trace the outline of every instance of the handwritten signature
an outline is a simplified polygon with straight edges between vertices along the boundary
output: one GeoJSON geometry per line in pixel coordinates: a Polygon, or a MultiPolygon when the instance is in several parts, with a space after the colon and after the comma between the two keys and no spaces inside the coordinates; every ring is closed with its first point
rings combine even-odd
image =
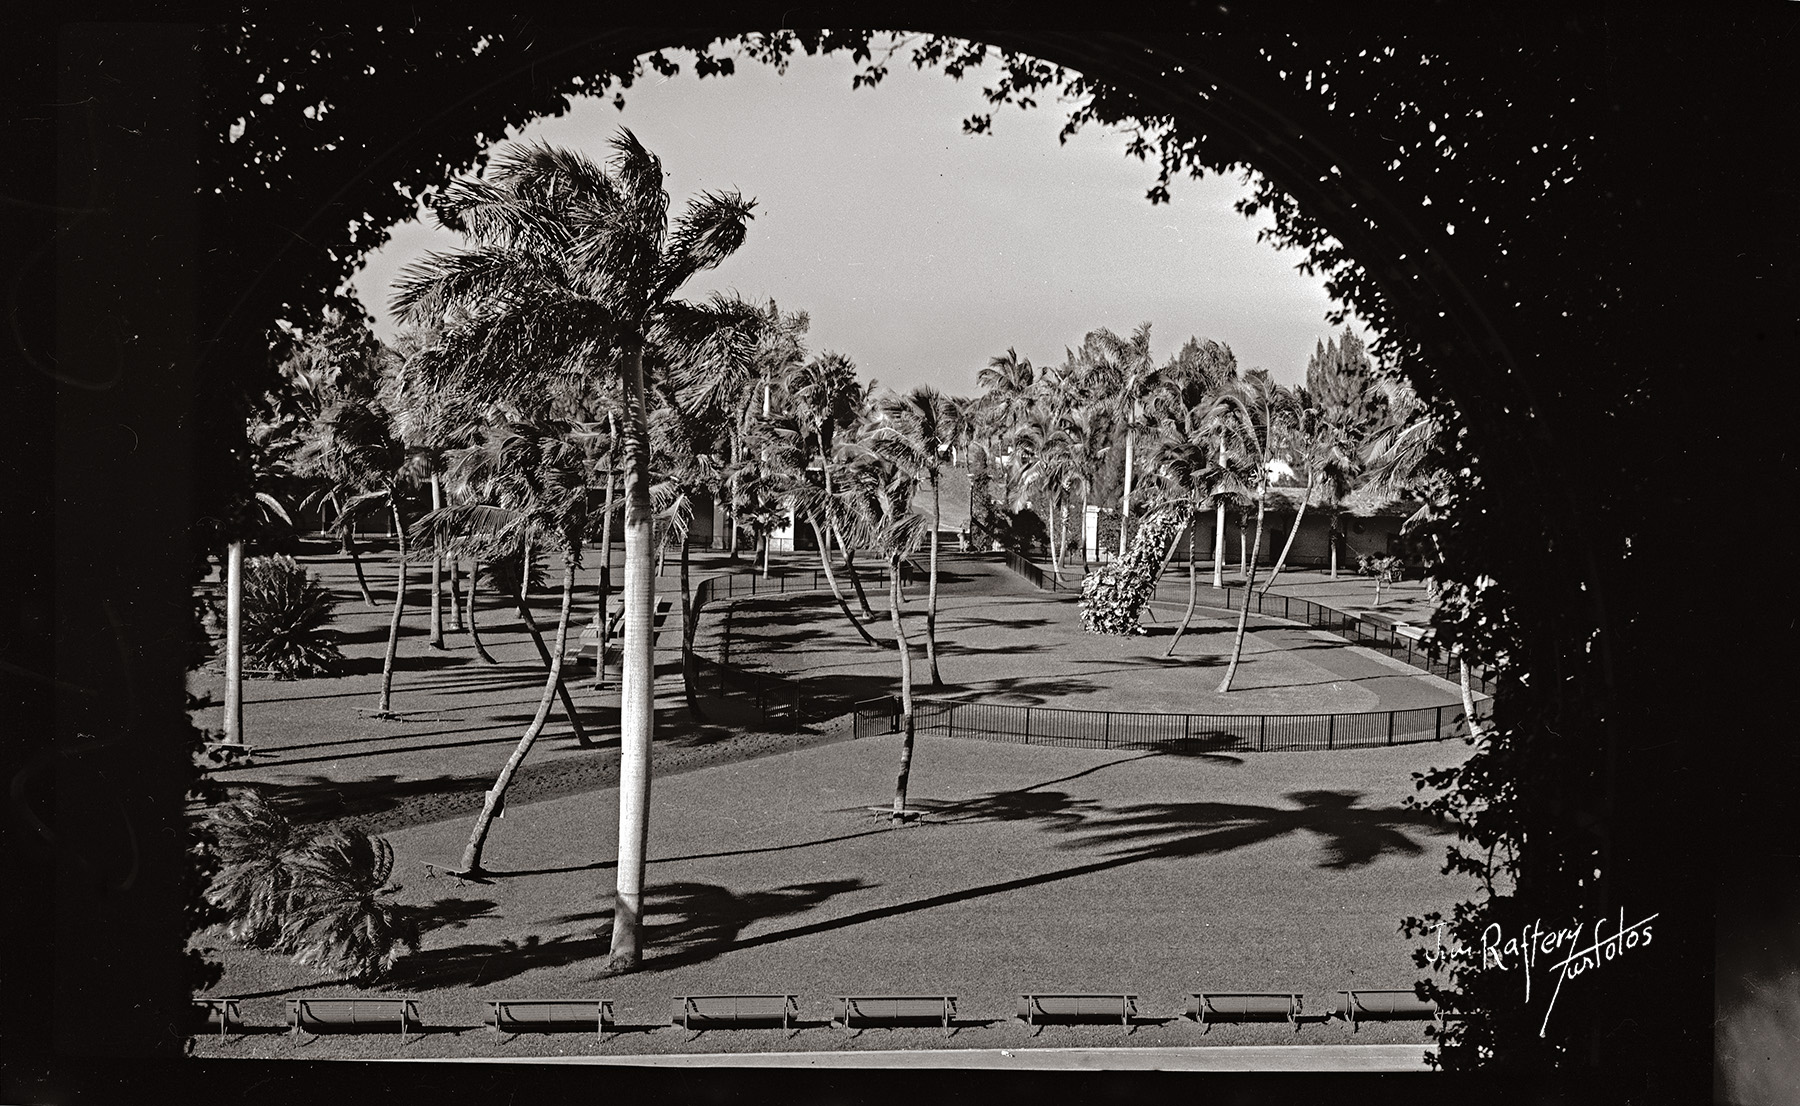
{"type": "MultiPolygon", "coordinates": [[[[1490,924],[1483,932],[1479,955],[1482,967],[1503,970],[1520,969],[1524,977],[1525,1001],[1530,1003],[1533,971],[1543,959],[1566,947],[1571,950],[1551,966],[1559,975],[1539,1031],[1542,1038],[1563,983],[1631,951],[1649,946],[1654,938],[1651,923],[1661,916],[1657,912],[1627,927],[1621,907],[1616,925],[1608,935],[1609,920],[1603,918],[1592,923],[1592,943],[1576,949],[1588,927],[1582,924],[1546,929],[1537,919],[1509,938],[1499,923],[1490,924]]],[[[1442,932],[1448,923],[1440,921],[1435,927],[1437,948],[1426,954],[1427,963],[1435,965],[1451,959],[1464,960],[1476,954],[1472,950],[1445,947],[1442,932]]]]}

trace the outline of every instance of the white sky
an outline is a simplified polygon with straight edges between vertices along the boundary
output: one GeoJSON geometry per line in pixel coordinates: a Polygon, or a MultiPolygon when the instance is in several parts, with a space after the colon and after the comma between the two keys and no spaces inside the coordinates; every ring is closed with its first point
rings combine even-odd
{"type": "MultiPolygon", "coordinates": [[[[1154,181],[1153,166],[1124,155],[1126,136],[1089,127],[1061,146],[1055,138],[1065,116],[1056,104],[996,110],[993,134],[966,136],[960,120],[985,109],[980,72],[958,81],[896,63],[878,88],[852,90],[848,57],[796,58],[785,76],[755,62],[728,78],[695,79],[688,55],[678,54],[683,73],[667,80],[652,74],[627,91],[624,111],[599,100],[579,99],[564,117],[531,122],[518,136],[576,148],[604,161],[609,137],[623,124],[663,160],[672,212],[701,190],[737,189],[759,202],[746,244],[726,264],[689,282],[682,295],[698,299],[715,288],[809,312],[811,351],[835,350],[853,358],[863,376],[900,389],[926,381],[954,394],[974,394],[977,372],[1010,345],[1037,364],[1057,363],[1090,330],[1103,325],[1123,334],[1148,319],[1157,361],[1165,360],[1192,334],[1230,344],[1242,369],[1265,367],[1282,383],[1299,382],[1316,341],[1331,334],[1322,282],[1294,270],[1300,256],[1255,241],[1267,218],[1245,219],[1231,208],[1248,187],[1235,177],[1175,181],[1171,203],[1152,207],[1143,195],[1154,181]]],[[[385,339],[394,334],[385,301],[401,266],[427,249],[457,249],[461,239],[428,223],[402,223],[352,282],[385,339]]]]}

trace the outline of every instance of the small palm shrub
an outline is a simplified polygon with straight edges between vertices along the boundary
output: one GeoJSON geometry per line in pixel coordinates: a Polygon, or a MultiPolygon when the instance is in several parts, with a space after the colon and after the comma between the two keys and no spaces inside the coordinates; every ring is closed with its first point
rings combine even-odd
{"type": "Polygon", "coordinates": [[[336,632],[329,628],[335,602],[313,575],[288,556],[248,558],[244,566],[241,631],[246,667],[264,670],[283,680],[334,673],[343,660],[336,643],[336,632]]]}
{"type": "Polygon", "coordinates": [[[357,830],[336,829],[313,835],[294,826],[257,791],[245,788],[213,811],[208,820],[220,866],[206,892],[206,902],[227,914],[226,935],[245,947],[292,954],[296,962],[362,985],[383,977],[403,951],[417,951],[421,934],[414,912],[389,900],[401,888],[387,884],[394,864],[390,843],[357,830]]]}
{"type": "Polygon", "coordinates": [[[401,888],[387,883],[393,867],[393,850],[387,841],[359,831],[332,830],[317,837],[294,855],[292,863],[297,886],[282,926],[282,948],[292,953],[296,962],[360,984],[372,982],[386,974],[403,950],[418,951],[421,930],[413,913],[387,899],[401,888]]]}
{"type": "Polygon", "coordinates": [[[206,892],[206,902],[227,914],[226,933],[233,940],[249,948],[274,949],[280,945],[281,928],[293,887],[290,857],[303,840],[289,821],[255,789],[244,789],[227,802],[214,809],[208,819],[219,867],[206,892]]]}
{"type": "Polygon", "coordinates": [[[1360,574],[1374,577],[1376,587],[1376,604],[1380,605],[1382,589],[1385,585],[1391,585],[1399,579],[1404,569],[1404,563],[1400,558],[1390,555],[1365,554],[1359,558],[1357,567],[1360,574]]]}

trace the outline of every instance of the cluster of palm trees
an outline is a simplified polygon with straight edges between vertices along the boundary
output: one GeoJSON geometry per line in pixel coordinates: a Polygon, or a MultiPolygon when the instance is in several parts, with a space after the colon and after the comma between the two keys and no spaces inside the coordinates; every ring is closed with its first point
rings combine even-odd
{"type": "Polygon", "coordinates": [[[510,145],[481,177],[456,180],[432,204],[440,223],[464,237],[463,249],[426,256],[401,275],[392,302],[407,330],[391,349],[373,341],[359,320],[331,319],[284,364],[289,386],[252,427],[270,489],[283,480],[304,482],[305,504],[329,503],[367,602],[374,604],[353,542],[357,518],[379,510],[393,519],[400,559],[376,715],[391,715],[393,672],[412,556],[431,555],[431,647],[445,648],[441,577],[448,569],[451,630],[466,630],[480,658],[493,663],[476,630],[475,596],[482,571],[510,596],[537,647],[546,677],[537,711],[485,799],[458,868],[474,876],[509,783],[560,702],[579,741],[588,743],[562,671],[585,551],[600,546],[595,620],[603,644],[621,619],[619,856],[609,967],[626,971],[640,963],[653,715],[653,581],[669,548],[680,547],[684,691],[696,718],[688,533],[707,504],[720,505],[733,558],[744,535],[767,573],[772,535],[790,519],[810,530],[838,612],[868,647],[897,653],[905,734],[892,814],[903,816],[912,748],[912,657],[900,578],[922,546],[930,548],[923,640],[929,682],[942,684],[936,636],[943,471],[963,458],[1004,508],[1033,506],[1049,524],[1052,571],[1060,578],[1071,539],[1070,510],[1118,487],[1121,552],[1146,511],[1179,512],[1177,535],[1214,507],[1220,538],[1228,506],[1261,517],[1270,487],[1296,478],[1330,510],[1354,482],[1393,402],[1351,332],[1319,349],[1304,388],[1282,389],[1259,369],[1240,375],[1229,347],[1193,339],[1161,366],[1151,359],[1149,323],[1125,337],[1097,329],[1060,366],[1038,370],[1010,349],[980,374],[981,397],[965,401],[924,386],[896,395],[859,380],[853,362],[838,353],[807,354],[807,315],[717,294],[700,301],[678,296],[691,277],[720,263],[744,242],[755,204],[734,192],[701,194],[671,219],[660,161],[627,130],[619,131],[606,164],[543,144],[510,145]],[[561,559],[559,619],[548,642],[524,599],[538,556],[561,559]],[[886,568],[892,640],[881,637],[855,558],[865,551],[886,568]],[[617,616],[610,567],[615,532],[623,536],[624,571],[617,616]]]}
{"type": "Polygon", "coordinates": [[[583,554],[600,545],[596,623],[604,643],[622,620],[620,837],[610,966],[625,971],[640,962],[653,706],[653,580],[667,551],[680,546],[684,687],[697,717],[688,562],[690,528],[710,502],[723,507],[733,557],[747,534],[766,574],[772,534],[790,518],[810,528],[840,613],[871,648],[897,648],[909,722],[894,806],[902,814],[911,743],[911,659],[900,573],[928,540],[932,557],[923,636],[931,681],[941,682],[936,645],[937,502],[964,408],[930,387],[895,396],[860,381],[848,357],[806,352],[807,315],[717,294],[699,302],[678,297],[682,286],[742,245],[755,203],[734,193],[704,193],[671,219],[659,159],[621,129],[605,165],[548,145],[513,145],[494,158],[484,177],[455,181],[433,203],[439,222],[465,237],[463,249],[426,256],[401,275],[392,304],[407,330],[391,348],[374,341],[361,319],[330,317],[284,361],[284,394],[268,398],[251,431],[263,495],[279,487],[308,510],[325,505],[355,564],[365,601],[375,606],[354,541],[358,520],[380,510],[393,521],[400,557],[376,716],[391,716],[394,667],[406,605],[409,559],[431,557],[431,647],[445,648],[441,576],[449,570],[451,631],[466,630],[479,657],[493,664],[476,631],[476,582],[485,575],[512,598],[544,665],[540,705],[483,803],[458,869],[477,876],[485,842],[514,774],[544,730],[559,697],[579,741],[587,743],[563,671],[583,554]],[[561,560],[559,617],[551,635],[538,629],[525,597],[537,558],[549,553],[561,560]],[[866,551],[886,566],[893,640],[880,639],[855,558],[866,551]],[[611,543],[623,535],[624,577],[614,616],[611,543]],[[912,507],[929,492],[933,518],[912,507]],[[458,585],[468,560],[466,601],[458,585]]]}
{"type": "MultiPolygon", "coordinates": [[[[1192,526],[1209,506],[1215,515],[1214,585],[1222,587],[1225,562],[1222,549],[1228,512],[1249,525],[1273,487],[1292,487],[1305,508],[1316,505],[1331,513],[1331,570],[1336,575],[1339,523],[1346,500],[1377,466],[1379,445],[1415,407],[1403,382],[1378,375],[1361,340],[1352,330],[1317,345],[1302,386],[1281,387],[1262,369],[1240,372],[1230,347],[1215,340],[1192,338],[1160,365],[1150,353],[1151,324],[1143,323],[1126,338],[1104,327],[1092,331],[1056,365],[1036,366],[1010,348],[979,374],[983,394],[971,405],[980,460],[996,463],[1000,506],[1009,511],[1030,506],[1047,524],[1052,572],[1061,581],[1064,557],[1074,548],[1089,549],[1069,520],[1103,498],[1118,504],[1117,553],[1122,558],[1137,526],[1149,513],[1174,506],[1185,511],[1192,526]]],[[[1281,570],[1299,527],[1297,518],[1269,581],[1281,570]]],[[[1247,542],[1241,559],[1248,571],[1254,542],[1247,542]]]]}

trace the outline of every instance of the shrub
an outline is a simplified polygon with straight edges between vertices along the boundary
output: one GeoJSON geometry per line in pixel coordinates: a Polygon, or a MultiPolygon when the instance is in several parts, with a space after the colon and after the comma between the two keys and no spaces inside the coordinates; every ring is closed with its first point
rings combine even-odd
{"type": "Polygon", "coordinates": [[[220,867],[206,891],[206,902],[227,914],[226,935],[246,947],[292,954],[296,962],[362,984],[381,978],[404,950],[418,950],[420,935],[415,913],[387,899],[401,888],[388,885],[394,854],[388,842],[358,830],[330,830],[317,835],[298,830],[257,791],[245,788],[212,812],[207,821],[220,867]]]}
{"type": "Polygon", "coordinates": [[[291,854],[303,841],[289,821],[255,789],[243,789],[227,802],[214,809],[207,820],[219,868],[205,894],[206,902],[227,914],[226,933],[232,939],[249,948],[274,949],[280,945],[280,931],[294,883],[290,867],[291,854]]]}
{"type": "Polygon", "coordinates": [[[336,632],[329,628],[335,602],[311,573],[286,556],[248,558],[244,566],[241,631],[246,668],[258,668],[283,679],[332,674],[343,660],[336,643],[336,632]]]}
{"type": "Polygon", "coordinates": [[[374,981],[387,973],[403,950],[417,951],[421,937],[414,913],[385,899],[401,888],[387,884],[393,865],[393,850],[387,841],[359,831],[334,830],[318,836],[295,854],[292,862],[297,886],[282,926],[282,947],[293,954],[296,962],[361,984],[374,981]]]}
{"type": "Polygon", "coordinates": [[[1083,579],[1081,604],[1084,628],[1093,633],[1126,635],[1146,632],[1137,624],[1140,610],[1153,593],[1164,555],[1185,522],[1185,514],[1178,510],[1163,510],[1146,519],[1137,531],[1123,560],[1104,564],[1083,579]]]}

